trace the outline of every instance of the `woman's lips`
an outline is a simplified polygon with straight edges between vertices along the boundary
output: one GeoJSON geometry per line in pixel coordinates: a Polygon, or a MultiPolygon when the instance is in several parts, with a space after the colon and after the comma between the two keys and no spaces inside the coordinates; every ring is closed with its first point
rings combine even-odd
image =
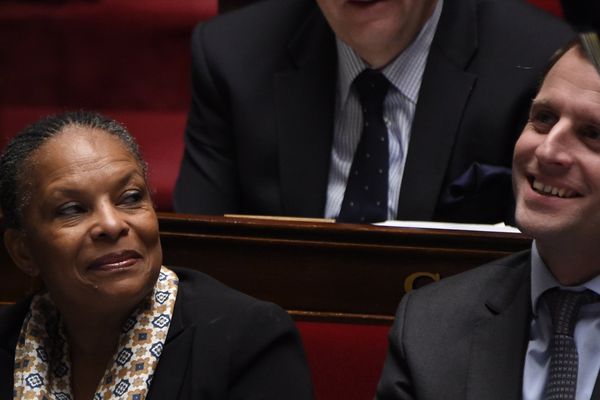
{"type": "Polygon", "coordinates": [[[104,271],[119,270],[127,268],[135,264],[142,257],[139,253],[133,250],[126,250],[126,251],[110,253],[95,259],[88,267],[89,270],[104,271]]]}

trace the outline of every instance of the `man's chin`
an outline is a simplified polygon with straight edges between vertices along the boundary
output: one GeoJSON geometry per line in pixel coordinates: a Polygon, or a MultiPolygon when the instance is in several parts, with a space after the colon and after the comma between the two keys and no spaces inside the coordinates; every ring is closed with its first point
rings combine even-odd
{"type": "Polygon", "coordinates": [[[552,231],[556,227],[552,227],[548,216],[543,215],[530,211],[521,211],[517,205],[517,209],[515,213],[515,224],[522,233],[535,239],[541,238],[552,231]]]}

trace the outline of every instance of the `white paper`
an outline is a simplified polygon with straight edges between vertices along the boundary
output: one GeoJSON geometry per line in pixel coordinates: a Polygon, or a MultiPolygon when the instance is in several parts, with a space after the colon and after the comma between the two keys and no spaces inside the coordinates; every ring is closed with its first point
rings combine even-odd
{"type": "Polygon", "coordinates": [[[455,223],[435,222],[413,221],[388,221],[380,223],[373,224],[377,226],[393,227],[416,228],[450,230],[471,231],[490,232],[513,233],[520,233],[519,229],[515,227],[506,225],[504,223],[494,224],[477,224],[455,223]]]}

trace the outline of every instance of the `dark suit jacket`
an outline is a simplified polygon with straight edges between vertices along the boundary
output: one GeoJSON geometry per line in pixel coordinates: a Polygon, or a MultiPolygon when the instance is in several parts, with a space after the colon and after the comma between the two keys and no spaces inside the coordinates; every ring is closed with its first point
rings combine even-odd
{"type": "MultiPolygon", "coordinates": [[[[525,251],[414,291],[404,296],[397,311],[395,323],[389,335],[390,345],[377,392],[377,400],[399,399],[517,400],[522,398],[523,373],[531,316],[531,304],[530,251],[525,251]]],[[[597,382],[592,399],[600,399],[600,386],[597,382]]]]}
{"type": "MultiPolygon", "coordinates": [[[[161,357],[154,376],[148,399],[274,399],[313,399],[309,372],[298,333],[287,313],[278,306],[251,298],[225,286],[204,274],[195,271],[173,268],[181,280],[172,321],[161,357]]],[[[29,306],[28,300],[2,311],[0,315],[0,399],[12,399],[14,349],[24,316],[29,306]]]]}
{"type": "MultiPolygon", "coordinates": [[[[193,34],[193,97],[185,138],[186,148],[175,192],[175,209],[180,212],[207,214],[238,213],[322,217],[324,213],[332,142],[336,73],[335,37],[313,0],[268,0],[200,25],[193,34]]],[[[413,125],[399,201],[398,219],[473,222],[497,222],[511,212],[512,196],[509,177],[488,193],[467,193],[461,201],[447,204],[443,201],[449,186],[475,162],[510,167],[513,145],[521,130],[542,69],[553,52],[572,36],[570,29],[562,22],[518,0],[446,0],[426,66],[413,125]]]]}

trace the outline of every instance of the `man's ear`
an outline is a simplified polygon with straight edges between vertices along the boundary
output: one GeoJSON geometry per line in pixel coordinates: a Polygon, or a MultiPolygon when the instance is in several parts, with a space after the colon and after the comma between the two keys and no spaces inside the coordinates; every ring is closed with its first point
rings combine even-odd
{"type": "Polygon", "coordinates": [[[4,237],[4,244],[9,254],[16,266],[28,275],[32,277],[38,276],[40,272],[33,259],[25,239],[25,233],[17,229],[9,228],[5,230],[4,237]]]}

